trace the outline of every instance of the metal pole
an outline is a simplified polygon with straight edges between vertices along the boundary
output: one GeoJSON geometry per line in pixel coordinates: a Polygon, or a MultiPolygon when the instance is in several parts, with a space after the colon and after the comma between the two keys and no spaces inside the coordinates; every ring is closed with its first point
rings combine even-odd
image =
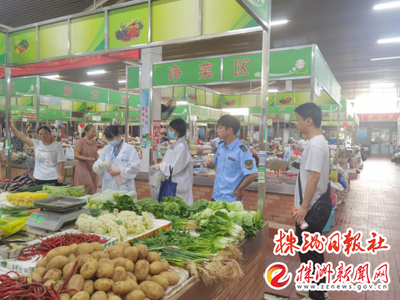
{"type": "MultiPolygon", "coordinates": [[[[339,140],[340,124],[339,126],[340,120],[340,109],[338,105],[338,114],[337,129],[337,153],[336,151],[337,156],[337,160],[338,162],[339,154],[339,140]]],[[[346,148],[345,149],[346,151],[346,148]]]]}
{"type": "MultiPolygon", "coordinates": [[[[36,133],[37,131],[37,130],[40,126],[40,78],[38,75],[36,78],[36,133]]],[[[47,111],[47,117],[48,115],[48,109],[47,111]]]]}
{"type": "Polygon", "coordinates": [[[11,107],[11,67],[5,67],[5,74],[6,88],[5,109],[6,109],[5,114],[5,118],[6,123],[5,126],[6,132],[5,136],[8,140],[9,146],[8,150],[5,150],[10,154],[6,158],[6,177],[7,179],[11,179],[11,155],[10,150],[11,146],[10,131],[11,107]]]}
{"type": "MultiPolygon", "coordinates": [[[[259,133],[260,151],[266,152],[266,140],[268,135],[266,126],[267,122],[268,106],[268,97],[269,75],[269,63],[270,41],[270,34],[265,30],[263,31],[262,50],[262,68],[261,91],[261,107],[260,126],[259,133]],[[264,129],[265,131],[265,141],[264,138],[264,129]]],[[[260,213],[263,220],[265,220],[264,214],[265,208],[265,166],[258,175],[259,179],[258,184],[258,209],[260,213]],[[259,180],[262,178],[264,180],[259,180]]]]}
{"type": "Polygon", "coordinates": [[[125,75],[126,81],[125,85],[126,89],[126,107],[125,126],[125,142],[129,143],[129,102],[128,85],[128,68],[126,65],[125,75]]]}

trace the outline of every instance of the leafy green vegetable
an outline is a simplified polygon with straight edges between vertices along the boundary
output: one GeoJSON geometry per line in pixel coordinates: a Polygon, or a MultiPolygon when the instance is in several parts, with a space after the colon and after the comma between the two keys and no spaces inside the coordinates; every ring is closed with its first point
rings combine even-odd
{"type": "Polygon", "coordinates": [[[144,211],[149,212],[149,213],[153,213],[154,210],[158,203],[158,201],[157,201],[152,198],[142,198],[138,203],[141,207],[143,212],[144,211]]]}
{"type": "Polygon", "coordinates": [[[257,231],[263,227],[264,223],[261,218],[258,212],[250,212],[242,211],[240,212],[231,212],[229,215],[233,222],[238,225],[242,227],[245,232],[245,236],[248,237],[255,237],[257,233],[257,231]]]}
{"type": "Polygon", "coordinates": [[[115,197],[115,201],[111,201],[109,200],[103,205],[103,209],[112,212],[116,209],[117,209],[121,212],[122,211],[132,211],[139,215],[143,214],[142,213],[142,209],[137,202],[134,201],[130,196],[126,195],[123,195],[119,196],[115,197]]]}
{"type": "Polygon", "coordinates": [[[198,200],[192,205],[188,208],[190,215],[193,215],[202,211],[206,209],[210,203],[208,200],[204,199],[199,199],[201,200],[198,200]]]}
{"type": "Polygon", "coordinates": [[[156,218],[161,218],[166,219],[168,218],[166,217],[171,215],[180,217],[185,218],[189,215],[188,210],[188,205],[184,200],[184,199],[177,197],[165,197],[163,202],[161,202],[154,206],[154,208],[152,212],[156,218]]]}
{"type": "Polygon", "coordinates": [[[73,197],[77,198],[82,197],[86,195],[84,186],[71,187],[67,186],[61,186],[61,187],[45,185],[44,187],[43,185],[43,192],[48,193],[49,197],[49,198],[54,197],[60,196],[73,197]]]}
{"type": "Polygon", "coordinates": [[[227,202],[219,200],[218,201],[214,201],[210,203],[209,204],[207,208],[211,209],[215,211],[221,210],[222,209],[226,209],[227,207],[227,202]]]}
{"type": "Polygon", "coordinates": [[[235,201],[237,202],[233,202],[227,203],[227,210],[232,211],[241,212],[239,211],[244,211],[243,204],[239,201],[235,201]]]}

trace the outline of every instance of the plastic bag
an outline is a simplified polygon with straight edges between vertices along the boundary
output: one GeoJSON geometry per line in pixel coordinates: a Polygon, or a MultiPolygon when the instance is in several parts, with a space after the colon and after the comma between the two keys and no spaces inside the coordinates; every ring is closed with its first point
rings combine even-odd
{"type": "Polygon", "coordinates": [[[26,222],[29,218],[29,216],[25,217],[17,217],[19,218],[7,216],[9,217],[0,218],[0,229],[2,233],[2,237],[5,238],[14,234],[18,232],[24,228],[26,222]]]}
{"type": "Polygon", "coordinates": [[[336,182],[332,182],[331,180],[331,187],[336,190],[340,191],[344,191],[344,189],[343,187],[340,183],[336,182]]]}
{"type": "Polygon", "coordinates": [[[67,149],[66,147],[66,158],[72,160],[74,159],[74,149],[72,147],[68,147],[67,149]]]}
{"type": "Polygon", "coordinates": [[[158,171],[152,170],[150,169],[148,173],[149,179],[149,183],[151,194],[153,199],[158,199],[161,182],[165,180],[165,177],[161,171],[162,170],[156,170],[158,171]]]}

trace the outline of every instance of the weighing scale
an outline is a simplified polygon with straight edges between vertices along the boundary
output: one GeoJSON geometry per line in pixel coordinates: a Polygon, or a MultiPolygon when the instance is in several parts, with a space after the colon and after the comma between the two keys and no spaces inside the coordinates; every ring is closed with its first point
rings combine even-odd
{"type": "Polygon", "coordinates": [[[48,231],[57,231],[65,225],[71,222],[76,221],[81,214],[90,214],[89,210],[82,207],[87,204],[85,199],[81,199],[66,197],[55,197],[42,200],[35,201],[35,206],[41,208],[41,210],[32,213],[27,221],[25,225],[38,229],[48,231]]]}

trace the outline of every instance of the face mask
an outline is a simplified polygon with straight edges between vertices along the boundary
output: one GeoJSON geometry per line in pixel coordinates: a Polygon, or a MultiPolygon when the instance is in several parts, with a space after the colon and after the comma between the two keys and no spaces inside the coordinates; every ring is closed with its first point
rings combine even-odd
{"type": "Polygon", "coordinates": [[[117,139],[114,140],[108,143],[110,144],[110,145],[114,147],[118,145],[118,143],[119,143],[117,139]]]}
{"type": "Polygon", "coordinates": [[[169,130],[168,131],[168,135],[170,139],[175,140],[176,138],[175,133],[169,130]]]}

